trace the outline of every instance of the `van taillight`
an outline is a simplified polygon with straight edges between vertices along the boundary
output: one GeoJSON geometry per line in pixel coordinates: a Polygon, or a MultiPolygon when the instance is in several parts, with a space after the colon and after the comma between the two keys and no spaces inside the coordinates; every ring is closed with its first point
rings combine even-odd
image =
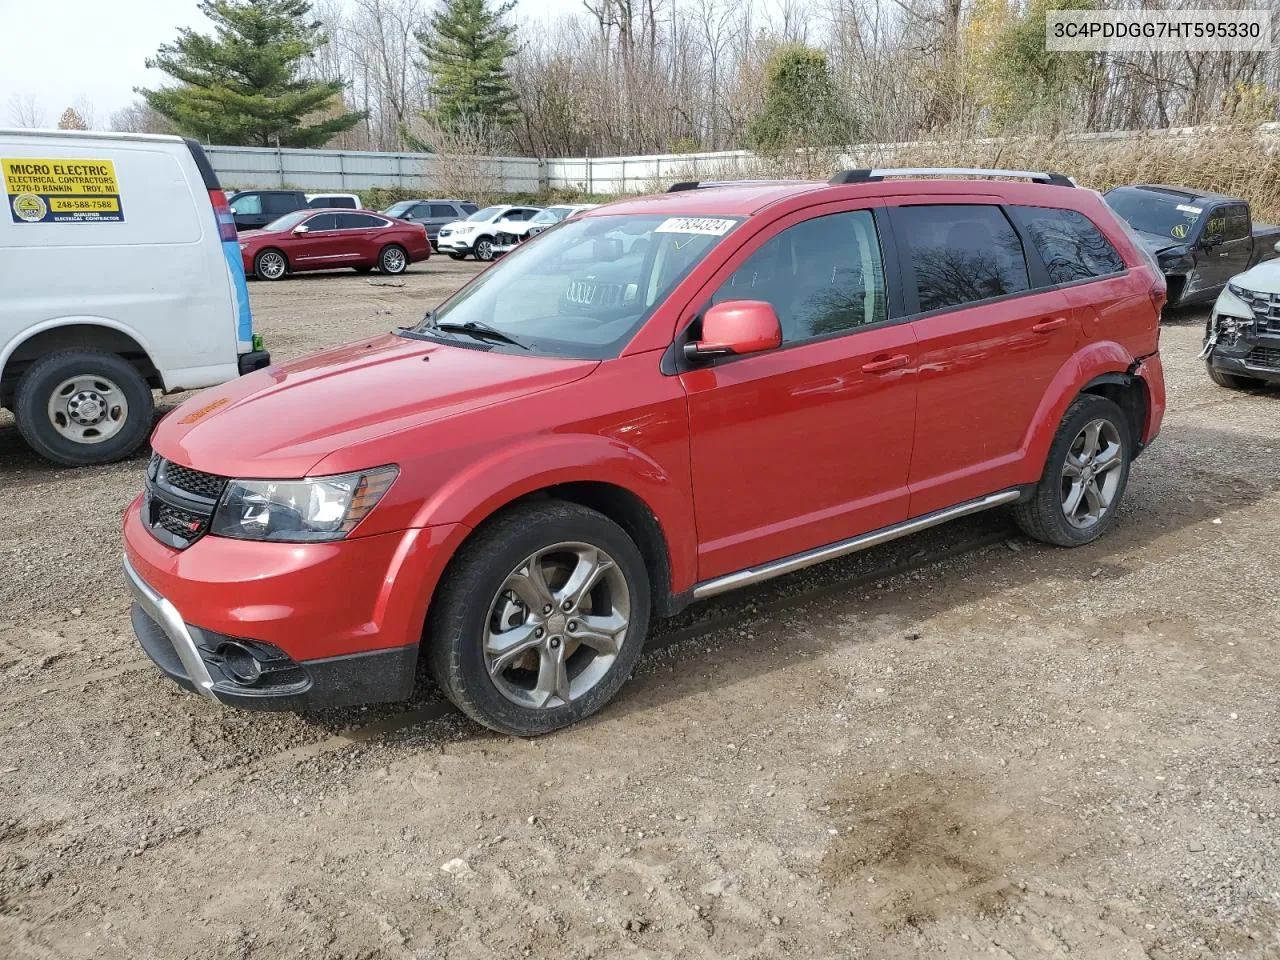
{"type": "Polygon", "coordinates": [[[208,191],[219,227],[219,237],[224,242],[237,242],[238,236],[233,215],[231,211],[224,192],[219,189],[208,191]]]}

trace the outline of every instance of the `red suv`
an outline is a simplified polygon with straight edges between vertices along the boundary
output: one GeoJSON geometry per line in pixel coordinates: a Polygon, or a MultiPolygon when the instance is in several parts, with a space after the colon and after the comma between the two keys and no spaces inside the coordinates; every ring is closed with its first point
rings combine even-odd
{"type": "Polygon", "coordinates": [[[125,569],[134,594],[133,626],[146,652],[178,683],[226,704],[276,710],[406,698],[421,654],[444,693],[479,723],[516,735],[544,733],[592,714],[612,697],[636,665],[650,622],[690,603],[1005,503],[1029,535],[1065,547],[1089,543],[1114,524],[1133,458],[1158,434],[1165,402],[1157,339],[1165,282],[1097,195],[1056,174],[998,173],[1032,180],[896,180],[898,171],[847,171],[828,183],[683,184],[664,195],[619,201],[556,226],[474,279],[415,327],[256,372],[188,400],[157,427],[144,491],[126,511],[125,569]]]}
{"type": "Polygon", "coordinates": [[[402,274],[410,263],[427,260],[432,252],[425,226],[374,213],[335,208],[321,210],[305,209],[282,216],[260,230],[241,232],[238,237],[245,274],[267,280],[281,280],[291,273],[312,270],[327,270],[348,267],[367,273],[375,268],[386,274],[402,274]]]}

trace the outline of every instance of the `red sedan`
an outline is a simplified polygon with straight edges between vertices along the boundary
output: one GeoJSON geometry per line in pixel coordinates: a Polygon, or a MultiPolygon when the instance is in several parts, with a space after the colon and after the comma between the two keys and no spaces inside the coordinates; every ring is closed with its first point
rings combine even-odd
{"type": "Polygon", "coordinates": [[[426,260],[430,254],[430,246],[424,226],[373,213],[336,209],[309,210],[286,214],[260,230],[243,232],[239,237],[245,273],[262,279],[278,280],[294,272],[352,267],[359,272],[368,272],[376,268],[386,274],[402,274],[410,263],[426,260]]]}

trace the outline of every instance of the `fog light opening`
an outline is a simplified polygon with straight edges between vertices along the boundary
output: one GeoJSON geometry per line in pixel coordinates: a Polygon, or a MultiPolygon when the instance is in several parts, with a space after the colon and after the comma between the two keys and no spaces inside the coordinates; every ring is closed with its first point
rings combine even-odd
{"type": "Polygon", "coordinates": [[[233,682],[243,686],[254,686],[260,681],[262,674],[261,664],[251,651],[246,646],[236,643],[224,643],[218,651],[223,663],[224,670],[233,682]]]}

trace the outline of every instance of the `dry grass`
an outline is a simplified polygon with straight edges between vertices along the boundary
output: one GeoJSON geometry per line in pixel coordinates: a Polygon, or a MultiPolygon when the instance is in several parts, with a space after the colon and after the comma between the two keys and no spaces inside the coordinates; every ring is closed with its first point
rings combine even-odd
{"type": "Polygon", "coordinates": [[[816,178],[849,166],[932,166],[1051,170],[1073,176],[1081,185],[1103,190],[1123,183],[1163,183],[1219,192],[1248,199],[1258,220],[1280,221],[1280,151],[1276,150],[1274,130],[1246,125],[1115,135],[1091,135],[989,139],[959,139],[861,147],[840,155],[811,155],[779,159],[756,158],[753,162],[736,162],[724,170],[691,161],[688,169],[663,178],[662,187],[677,180],[764,178],[771,177],[816,178]]]}

